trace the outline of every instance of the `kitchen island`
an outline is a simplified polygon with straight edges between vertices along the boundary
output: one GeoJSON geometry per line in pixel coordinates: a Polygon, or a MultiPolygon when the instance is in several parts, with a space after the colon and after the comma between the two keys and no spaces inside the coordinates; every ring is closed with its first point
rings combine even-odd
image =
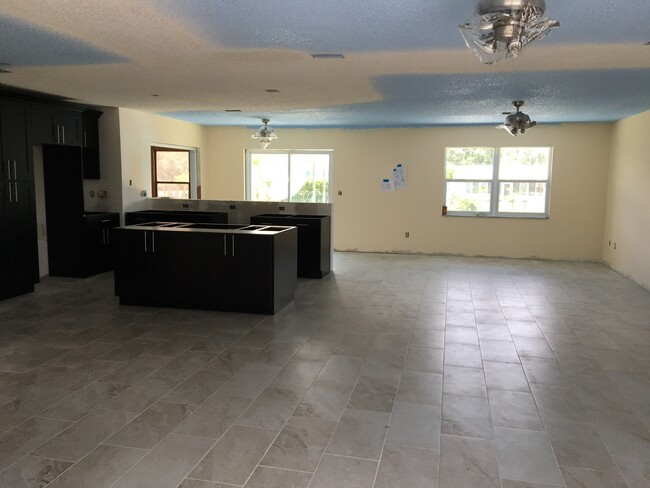
{"type": "Polygon", "coordinates": [[[122,304],[274,314],[293,300],[297,282],[297,231],[295,227],[204,223],[152,222],[121,227],[114,230],[115,267],[115,292],[122,304]]]}

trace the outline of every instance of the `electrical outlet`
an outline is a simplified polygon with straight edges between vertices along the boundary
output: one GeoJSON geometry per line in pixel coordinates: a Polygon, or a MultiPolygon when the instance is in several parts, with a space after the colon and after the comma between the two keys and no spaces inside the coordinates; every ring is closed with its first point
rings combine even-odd
{"type": "Polygon", "coordinates": [[[614,250],[618,249],[617,248],[617,245],[615,241],[614,243],[614,250]]]}
{"type": "Polygon", "coordinates": [[[410,233],[409,232],[405,232],[405,238],[409,238],[410,237],[410,233]]]}
{"type": "Polygon", "coordinates": [[[189,208],[189,204],[187,203],[183,203],[182,206],[184,208],[189,208]]]}
{"type": "Polygon", "coordinates": [[[279,206],[279,211],[283,211],[285,210],[285,206],[279,206]]]}
{"type": "Polygon", "coordinates": [[[342,194],[343,194],[341,190],[338,191],[338,196],[342,196],[342,194]]]}
{"type": "Polygon", "coordinates": [[[89,193],[90,197],[93,198],[95,197],[95,191],[91,190],[89,193]]]}

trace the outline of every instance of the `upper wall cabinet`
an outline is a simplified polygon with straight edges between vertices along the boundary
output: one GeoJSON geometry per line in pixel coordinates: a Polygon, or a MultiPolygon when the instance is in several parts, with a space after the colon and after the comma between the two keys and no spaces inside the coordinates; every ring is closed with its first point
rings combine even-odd
{"type": "Polygon", "coordinates": [[[7,180],[20,180],[29,179],[33,177],[27,155],[26,134],[26,109],[24,104],[7,100],[0,100],[0,130],[2,161],[0,173],[0,179],[7,180]]]}
{"type": "Polygon", "coordinates": [[[81,113],[74,110],[34,104],[30,108],[29,126],[30,140],[30,144],[56,144],[78,146],[82,146],[81,125],[81,113]]]}
{"type": "Polygon", "coordinates": [[[82,123],[82,147],[83,179],[100,179],[99,142],[98,120],[102,112],[94,110],[87,110],[82,113],[81,119],[82,123]]]}

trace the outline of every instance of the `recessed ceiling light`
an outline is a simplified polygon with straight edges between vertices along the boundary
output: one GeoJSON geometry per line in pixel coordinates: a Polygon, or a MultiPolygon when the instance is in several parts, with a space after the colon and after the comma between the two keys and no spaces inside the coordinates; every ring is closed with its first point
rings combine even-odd
{"type": "Polygon", "coordinates": [[[277,89],[265,89],[265,92],[270,93],[278,93],[281,92],[277,89]]]}
{"type": "Polygon", "coordinates": [[[225,112],[241,112],[241,110],[239,109],[226,109],[225,112]]]}
{"type": "Polygon", "coordinates": [[[344,59],[344,55],[340,53],[314,53],[316,54],[311,54],[312,58],[317,59],[344,59]]]}

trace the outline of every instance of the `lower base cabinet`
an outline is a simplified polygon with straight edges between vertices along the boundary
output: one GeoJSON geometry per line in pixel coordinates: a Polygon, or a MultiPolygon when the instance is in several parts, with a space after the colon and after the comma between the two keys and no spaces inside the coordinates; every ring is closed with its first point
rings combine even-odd
{"type": "Polygon", "coordinates": [[[114,230],[115,262],[115,291],[122,304],[201,309],[268,314],[276,313],[293,300],[296,287],[296,255],[297,235],[295,227],[276,232],[241,233],[176,229],[158,229],[154,227],[126,226],[114,230]]]}
{"type": "Polygon", "coordinates": [[[13,297],[34,291],[34,274],[36,250],[35,245],[36,240],[34,223],[31,217],[35,215],[34,206],[34,183],[30,181],[0,181],[0,299],[13,297]]]}
{"type": "Polygon", "coordinates": [[[297,267],[298,277],[311,278],[322,278],[330,272],[331,268],[330,256],[331,250],[331,218],[327,215],[299,215],[277,214],[263,214],[250,217],[251,224],[294,226],[298,228],[297,267]]]}

